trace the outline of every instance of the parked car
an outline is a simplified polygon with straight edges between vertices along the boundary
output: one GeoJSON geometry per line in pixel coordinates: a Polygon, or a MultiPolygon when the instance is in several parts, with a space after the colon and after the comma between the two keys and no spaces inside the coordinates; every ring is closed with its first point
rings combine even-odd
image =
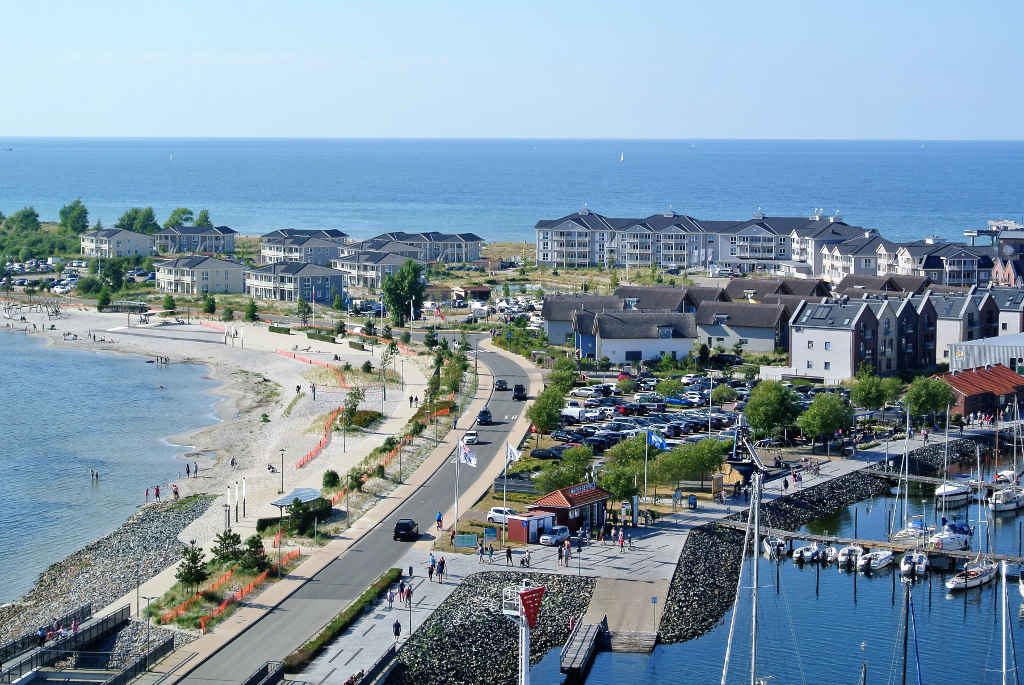
{"type": "Polygon", "coordinates": [[[734,354],[725,353],[721,353],[712,356],[711,359],[712,364],[727,366],[732,366],[739,365],[744,363],[742,357],[734,354]]]}
{"type": "Polygon", "coordinates": [[[494,391],[506,391],[510,388],[507,383],[504,379],[496,379],[494,386],[494,391]]]}
{"type": "Polygon", "coordinates": [[[540,459],[544,460],[549,459],[557,459],[561,458],[550,448],[535,448],[530,452],[530,456],[535,459],[540,459]]]}
{"type": "Polygon", "coordinates": [[[603,436],[596,435],[594,436],[583,439],[582,444],[591,448],[595,455],[603,453],[605,449],[610,446],[603,436]]]}
{"type": "Polygon", "coordinates": [[[571,396],[578,397],[586,398],[593,397],[599,395],[598,391],[589,386],[582,387],[573,389],[570,393],[571,396]]]}
{"type": "Polygon", "coordinates": [[[479,433],[475,430],[469,430],[465,432],[463,440],[465,444],[469,445],[474,444],[478,444],[479,440],[479,433]]]}
{"type": "Polygon", "coordinates": [[[561,544],[570,537],[569,529],[565,526],[558,525],[551,528],[551,530],[540,536],[539,543],[543,545],[554,546],[561,544]]]}
{"type": "Polygon", "coordinates": [[[395,523],[393,536],[395,540],[415,540],[419,538],[419,532],[418,525],[413,519],[400,519],[395,523]]]}
{"type": "Polygon", "coordinates": [[[580,447],[582,443],[570,442],[548,448],[555,458],[561,459],[565,451],[566,451],[575,447],[580,447]]]}
{"type": "Polygon", "coordinates": [[[485,407],[479,411],[477,418],[477,423],[480,425],[491,425],[493,421],[492,415],[489,408],[485,407]]]}
{"type": "Polygon", "coordinates": [[[508,522],[508,516],[515,515],[516,511],[510,508],[494,507],[488,511],[487,517],[487,521],[493,523],[501,523],[503,524],[508,522]]]}
{"type": "Polygon", "coordinates": [[[551,434],[552,439],[562,442],[579,442],[583,436],[573,432],[562,430],[554,430],[551,434]]]}

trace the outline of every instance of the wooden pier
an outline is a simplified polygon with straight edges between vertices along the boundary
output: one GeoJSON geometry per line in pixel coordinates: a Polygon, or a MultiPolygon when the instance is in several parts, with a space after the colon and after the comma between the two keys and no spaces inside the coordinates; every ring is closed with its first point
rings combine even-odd
{"type": "Polygon", "coordinates": [[[980,483],[976,480],[958,479],[944,479],[935,477],[915,475],[908,475],[893,471],[884,471],[872,469],[864,472],[868,474],[891,480],[907,480],[914,482],[939,486],[945,483],[950,483],[967,487],[976,490],[980,489],[989,490],[998,490],[1016,485],[1012,483],[1000,483],[989,481],[984,481],[980,483]]]}
{"type": "MultiPolygon", "coordinates": [[[[925,545],[903,542],[895,542],[872,540],[797,532],[761,526],[761,537],[771,536],[787,540],[799,540],[844,546],[853,544],[861,546],[867,551],[874,549],[891,549],[895,552],[903,552],[913,550],[923,550],[934,555],[966,560],[975,558],[979,552],[972,550],[959,550],[937,549],[930,545],[925,545]]],[[[1009,564],[1024,565],[1024,557],[1013,555],[996,553],[989,555],[997,561],[1006,560],[1009,564]]],[[[721,520],[714,523],[742,532],[746,530],[746,523],[737,521],[721,520]]]]}
{"type": "Polygon", "coordinates": [[[589,667],[598,647],[598,642],[604,631],[604,626],[599,623],[585,623],[581,621],[575,628],[561,651],[560,658],[560,672],[581,680],[589,667]]]}

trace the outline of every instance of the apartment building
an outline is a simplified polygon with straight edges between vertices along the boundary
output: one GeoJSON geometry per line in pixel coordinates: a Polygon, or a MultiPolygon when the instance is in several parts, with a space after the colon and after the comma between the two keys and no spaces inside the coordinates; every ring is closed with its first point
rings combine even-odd
{"type": "MultiPolygon", "coordinates": [[[[329,266],[344,273],[346,285],[366,288],[377,289],[381,288],[385,278],[389,275],[398,271],[410,258],[398,254],[375,251],[365,251],[346,255],[332,260],[329,266]]],[[[425,276],[421,275],[421,280],[425,281],[425,276]]]]}
{"type": "Polygon", "coordinates": [[[991,287],[987,291],[995,303],[998,310],[998,336],[1015,334],[1024,332],[1024,289],[1016,288],[1007,288],[991,287]]]}
{"type": "Polygon", "coordinates": [[[874,233],[820,247],[821,261],[821,277],[836,284],[849,275],[865,275],[874,276],[878,274],[879,247],[890,249],[892,244],[874,233]]]}
{"type": "Polygon", "coordinates": [[[780,349],[788,349],[788,319],[791,313],[784,304],[753,304],[745,302],[728,302],[708,301],[701,303],[695,315],[699,342],[706,343],[711,349],[718,345],[728,350],[738,343],[744,351],[770,354],[780,349]]]}
{"type": "Polygon", "coordinates": [[[283,262],[301,262],[326,266],[334,259],[342,256],[345,250],[347,234],[337,229],[278,229],[260,237],[260,253],[261,263],[268,264],[283,262]]]}
{"type": "Polygon", "coordinates": [[[367,240],[350,245],[349,251],[377,251],[397,253],[424,263],[432,262],[441,263],[461,263],[472,262],[480,259],[481,249],[485,241],[474,233],[445,234],[437,232],[409,233],[397,231],[380,234],[367,240]]]}
{"type": "Polygon", "coordinates": [[[614,291],[613,295],[622,299],[624,310],[695,312],[701,303],[708,300],[726,302],[730,299],[725,290],[711,287],[685,287],[681,288],[656,286],[621,286],[614,291]]]}
{"type": "Polygon", "coordinates": [[[163,254],[203,253],[210,254],[233,254],[235,249],[235,238],[237,231],[225,226],[215,227],[193,226],[163,228],[154,235],[157,250],[163,254]]]}
{"type": "Polygon", "coordinates": [[[154,240],[153,236],[120,229],[102,229],[84,232],[80,237],[80,247],[82,255],[89,257],[100,257],[105,258],[135,256],[150,256],[153,252],[154,240]]]}
{"type": "Polygon", "coordinates": [[[244,273],[247,267],[240,263],[203,256],[191,256],[161,262],[156,265],[156,277],[158,288],[161,292],[175,294],[240,293],[244,291],[244,273]]]}
{"type": "Polygon", "coordinates": [[[790,348],[794,374],[823,378],[829,381],[843,380],[853,377],[862,363],[866,362],[877,368],[878,358],[878,322],[868,301],[851,301],[823,304],[805,303],[794,312],[790,320],[790,348]]]}
{"type": "Polygon", "coordinates": [[[573,312],[583,310],[592,312],[615,311],[622,311],[624,307],[624,299],[615,296],[579,295],[545,295],[541,313],[544,320],[545,335],[551,344],[563,344],[572,333],[573,329],[573,312]]]}
{"type": "MultiPolygon", "coordinates": [[[[924,296],[911,298],[920,314],[926,303],[934,308],[934,357],[927,361],[937,363],[948,363],[950,359],[950,345],[955,343],[996,336],[1000,325],[999,310],[995,299],[986,291],[980,291],[972,287],[966,295],[927,292],[924,296]]],[[[926,321],[931,318],[922,316],[922,320],[926,321]]]]}
{"type": "Polygon", "coordinates": [[[335,294],[341,295],[345,300],[345,275],[342,271],[318,265],[292,262],[279,262],[245,270],[245,292],[254,299],[288,302],[297,302],[300,297],[307,302],[331,302],[335,294]]]}
{"type": "MultiPolygon", "coordinates": [[[[895,249],[895,262],[887,252],[884,268],[886,272],[909,276],[927,277],[932,283],[945,286],[970,288],[972,286],[986,287],[992,277],[994,262],[984,249],[959,243],[947,243],[935,238],[928,238],[922,240],[899,244],[895,249]]],[[[879,268],[884,263],[880,259],[879,268]]]]}
{"type": "Polygon", "coordinates": [[[685,357],[691,350],[697,338],[697,328],[694,314],[672,312],[652,313],[631,311],[595,313],[593,317],[594,353],[597,359],[606,357],[614,363],[635,362],[658,359],[665,355],[674,358],[685,357]]]}

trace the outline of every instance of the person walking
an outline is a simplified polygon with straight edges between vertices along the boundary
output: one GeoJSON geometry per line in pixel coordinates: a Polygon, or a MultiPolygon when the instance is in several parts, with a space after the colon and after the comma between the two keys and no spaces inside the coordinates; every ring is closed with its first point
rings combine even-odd
{"type": "Polygon", "coordinates": [[[488,545],[487,553],[488,555],[488,562],[489,564],[493,564],[493,560],[494,550],[493,545],[488,545]]]}
{"type": "Polygon", "coordinates": [[[449,534],[450,544],[451,547],[454,552],[455,546],[454,540],[456,535],[454,525],[449,534]]]}
{"type": "Polygon", "coordinates": [[[400,580],[399,583],[399,590],[398,594],[399,602],[401,602],[404,600],[405,592],[406,587],[404,581],[400,580]]]}
{"type": "Polygon", "coordinates": [[[397,643],[401,633],[401,624],[400,620],[396,619],[392,627],[393,628],[394,640],[397,643]]]}
{"type": "Polygon", "coordinates": [[[508,566],[513,566],[512,560],[513,556],[511,548],[507,545],[505,551],[506,561],[508,566]]]}
{"type": "Polygon", "coordinates": [[[406,591],[406,602],[407,606],[412,607],[413,588],[410,584],[406,591]]]}
{"type": "Polygon", "coordinates": [[[632,541],[631,534],[627,532],[626,538],[629,551],[633,549],[632,545],[632,541]]]}
{"type": "Polygon", "coordinates": [[[186,461],[186,478],[192,477],[191,476],[191,468],[190,464],[186,461]]]}
{"type": "Polygon", "coordinates": [[[784,492],[788,492],[789,483],[788,478],[784,477],[783,482],[783,488],[784,492]]]}
{"type": "Polygon", "coordinates": [[[393,604],[395,596],[395,592],[394,592],[393,588],[388,590],[387,596],[388,606],[389,610],[393,609],[393,604]]]}
{"type": "Polygon", "coordinates": [[[563,564],[563,549],[560,545],[557,549],[557,562],[558,566],[562,566],[563,564]]]}
{"type": "Polygon", "coordinates": [[[413,406],[413,395],[410,395],[408,399],[409,401],[409,407],[412,408],[413,406]]]}
{"type": "Polygon", "coordinates": [[[193,466],[193,476],[194,478],[198,478],[198,470],[199,472],[198,463],[194,461],[193,466]]]}
{"type": "Polygon", "coordinates": [[[155,485],[157,486],[154,486],[154,494],[155,500],[159,502],[160,500],[160,489],[159,485],[155,485]]]}
{"type": "Polygon", "coordinates": [[[435,517],[437,529],[440,530],[442,529],[442,513],[438,510],[435,517]]]}
{"type": "Polygon", "coordinates": [[[484,551],[484,547],[483,542],[479,543],[477,548],[478,558],[478,564],[482,564],[485,550],[484,551]]]}
{"type": "Polygon", "coordinates": [[[148,486],[145,491],[145,501],[147,502],[149,501],[150,489],[148,486]]]}
{"type": "Polygon", "coordinates": [[[428,566],[428,582],[432,582],[434,574],[435,569],[435,565],[432,561],[428,566]]]}

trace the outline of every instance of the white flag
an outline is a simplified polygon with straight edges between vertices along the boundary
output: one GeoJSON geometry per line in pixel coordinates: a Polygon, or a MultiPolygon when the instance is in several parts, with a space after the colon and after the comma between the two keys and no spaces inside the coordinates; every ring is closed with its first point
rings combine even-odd
{"type": "Polygon", "coordinates": [[[508,462],[514,462],[519,460],[521,455],[519,451],[514,448],[510,443],[506,443],[506,458],[508,462]]]}
{"type": "Polygon", "coordinates": [[[475,453],[465,444],[464,440],[460,440],[459,445],[459,460],[464,463],[475,468],[477,465],[477,459],[475,453]]]}

